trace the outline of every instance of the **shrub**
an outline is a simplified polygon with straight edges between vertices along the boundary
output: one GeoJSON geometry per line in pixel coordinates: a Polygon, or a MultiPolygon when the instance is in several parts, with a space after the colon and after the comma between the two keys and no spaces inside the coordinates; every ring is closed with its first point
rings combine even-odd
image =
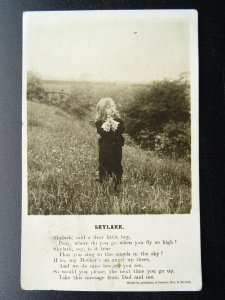
{"type": "Polygon", "coordinates": [[[188,157],[190,156],[191,146],[190,148],[191,143],[190,126],[189,122],[188,124],[169,122],[164,128],[164,132],[157,135],[156,134],[155,141],[155,149],[157,153],[161,156],[169,156],[173,158],[188,157]]]}
{"type": "Polygon", "coordinates": [[[28,72],[27,79],[27,100],[31,101],[35,101],[44,102],[45,96],[46,98],[46,93],[41,81],[41,79],[36,75],[31,72],[28,72]]]}
{"type": "Polygon", "coordinates": [[[144,148],[155,150],[162,155],[176,156],[178,157],[187,155],[190,151],[190,107],[189,86],[188,82],[181,80],[170,81],[166,80],[153,82],[147,86],[137,89],[134,99],[127,108],[126,113],[126,126],[127,132],[139,144],[144,148]]]}
{"type": "Polygon", "coordinates": [[[69,96],[68,99],[65,104],[62,104],[63,109],[64,109],[68,112],[75,115],[79,118],[83,118],[87,116],[92,110],[92,99],[91,95],[92,95],[91,91],[91,87],[86,85],[80,84],[80,86],[77,85],[72,91],[69,96]]]}

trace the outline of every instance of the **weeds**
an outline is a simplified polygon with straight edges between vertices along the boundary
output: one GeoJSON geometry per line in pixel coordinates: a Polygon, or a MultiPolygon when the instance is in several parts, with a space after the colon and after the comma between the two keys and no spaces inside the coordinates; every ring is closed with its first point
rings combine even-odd
{"type": "Polygon", "coordinates": [[[153,214],[190,213],[191,207],[191,190],[190,163],[186,161],[158,158],[153,154],[141,149],[130,142],[123,147],[123,163],[124,169],[123,180],[120,193],[116,194],[113,192],[112,183],[108,182],[102,186],[96,181],[96,172],[98,168],[98,151],[97,144],[98,136],[94,127],[87,121],[77,119],[73,116],[65,113],[59,108],[33,102],[28,102],[28,214],[60,215],[73,214],[153,214]]]}

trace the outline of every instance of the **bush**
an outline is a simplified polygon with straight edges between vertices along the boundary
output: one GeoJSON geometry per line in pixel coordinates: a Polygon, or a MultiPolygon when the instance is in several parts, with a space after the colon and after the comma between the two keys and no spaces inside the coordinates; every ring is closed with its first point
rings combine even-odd
{"type": "Polygon", "coordinates": [[[176,159],[176,158],[185,157],[190,157],[191,147],[190,148],[191,143],[190,126],[190,124],[187,124],[170,122],[164,128],[164,132],[157,135],[156,134],[155,141],[155,149],[157,153],[161,156],[169,156],[176,159]]]}
{"type": "Polygon", "coordinates": [[[27,100],[31,101],[35,101],[44,102],[44,101],[46,97],[46,93],[41,81],[41,80],[38,76],[33,74],[32,72],[28,72],[27,79],[27,100]]]}
{"type": "Polygon", "coordinates": [[[69,96],[67,102],[61,105],[63,109],[70,113],[75,115],[79,118],[83,118],[87,116],[92,110],[92,88],[89,86],[81,83],[78,87],[78,84],[72,91],[69,96]]]}
{"type": "Polygon", "coordinates": [[[128,134],[135,139],[135,141],[143,147],[151,150],[155,150],[160,154],[179,157],[187,155],[190,151],[190,105],[189,86],[188,82],[181,80],[170,81],[166,80],[154,82],[147,86],[137,89],[134,99],[127,108],[126,113],[126,129],[128,134]]]}

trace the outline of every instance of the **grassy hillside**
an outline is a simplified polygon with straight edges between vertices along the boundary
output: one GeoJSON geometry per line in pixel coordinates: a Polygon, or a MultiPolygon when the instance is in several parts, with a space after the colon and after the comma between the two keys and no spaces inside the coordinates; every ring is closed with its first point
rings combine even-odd
{"type": "Polygon", "coordinates": [[[126,143],[123,149],[123,159],[124,173],[121,193],[115,196],[110,182],[102,188],[97,181],[98,155],[97,141],[98,136],[94,127],[87,121],[77,120],[75,116],[69,115],[59,108],[33,102],[28,102],[28,184],[29,214],[154,214],[189,213],[191,208],[191,193],[190,164],[182,160],[161,159],[149,154],[131,143],[126,143]]]}

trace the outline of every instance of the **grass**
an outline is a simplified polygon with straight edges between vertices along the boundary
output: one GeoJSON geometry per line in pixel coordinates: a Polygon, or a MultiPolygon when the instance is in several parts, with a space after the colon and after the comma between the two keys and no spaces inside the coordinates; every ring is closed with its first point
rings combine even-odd
{"type": "Polygon", "coordinates": [[[51,214],[55,215],[76,214],[153,214],[190,213],[191,207],[191,190],[190,163],[183,160],[174,160],[158,158],[154,154],[150,154],[131,143],[127,143],[123,148],[123,163],[124,173],[121,191],[118,195],[114,194],[112,186],[110,182],[101,187],[96,180],[98,176],[97,172],[98,166],[98,149],[97,144],[98,136],[95,129],[88,121],[75,119],[76,117],[68,114],[59,108],[33,102],[28,102],[28,214],[51,214]]]}

